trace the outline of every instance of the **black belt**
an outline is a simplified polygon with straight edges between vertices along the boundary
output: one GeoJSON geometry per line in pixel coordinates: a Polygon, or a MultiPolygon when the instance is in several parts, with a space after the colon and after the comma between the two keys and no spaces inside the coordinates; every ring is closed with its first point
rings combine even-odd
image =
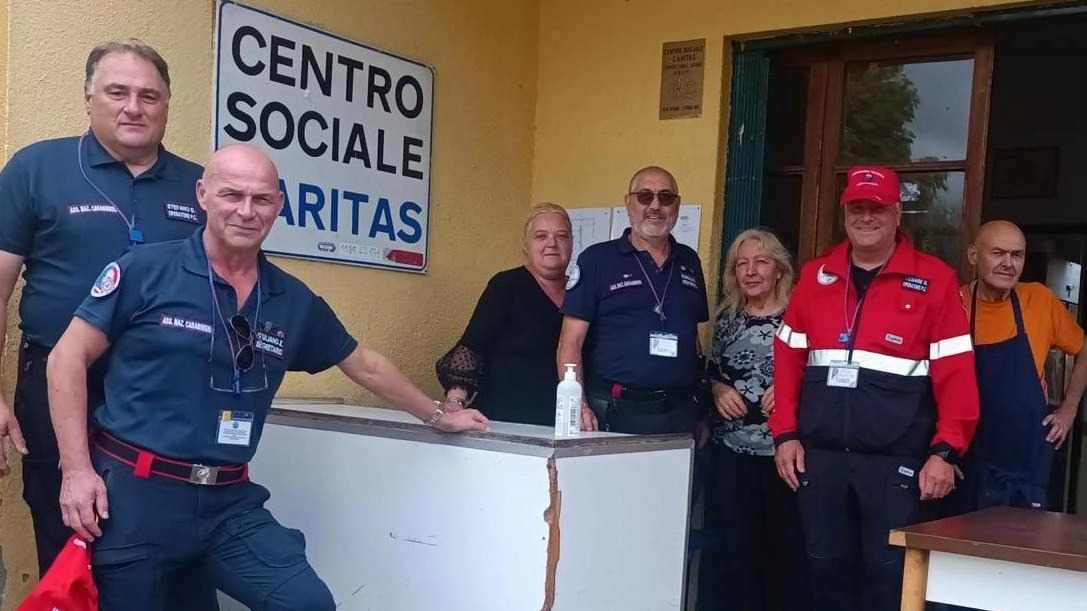
{"type": "Polygon", "coordinates": [[[132,467],[137,477],[147,478],[153,475],[200,485],[227,485],[248,481],[248,465],[209,466],[168,459],[157,456],[150,452],[124,442],[106,433],[100,431],[95,434],[93,441],[97,448],[111,457],[132,467]]]}
{"type": "Polygon", "coordinates": [[[623,399],[638,402],[645,402],[660,401],[672,399],[688,400],[695,396],[695,387],[685,387],[654,389],[650,390],[634,389],[615,382],[609,382],[605,380],[600,380],[589,385],[589,387],[597,392],[608,394],[612,399],[623,399]]]}

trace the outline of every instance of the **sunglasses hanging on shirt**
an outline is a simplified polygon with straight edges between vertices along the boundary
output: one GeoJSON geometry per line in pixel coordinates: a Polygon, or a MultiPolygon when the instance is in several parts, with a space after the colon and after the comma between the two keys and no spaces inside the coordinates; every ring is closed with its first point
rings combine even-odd
{"type": "MultiPolygon", "coordinates": [[[[213,328],[209,351],[209,387],[214,391],[238,394],[265,391],[268,387],[266,360],[261,357],[262,373],[262,384],[247,387],[243,385],[243,376],[253,368],[256,360],[254,341],[253,326],[244,315],[239,312],[227,319],[223,316],[213,278],[214,274],[209,261],[208,266],[209,285],[214,313],[218,319],[224,331],[229,352],[232,358],[232,383],[230,388],[216,387],[214,358],[215,344],[215,324],[213,328]]],[[[255,289],[257,302],[254,319],[254,323],[260,320],[261,297],[261,287],[259,271],[255,289]]]]}
{"type": "Polygon", "coordinates": [[[240,347],[235,354],[234,358],[235,366],[241,373],[248,372],[253,366],[255,353],[251,328],[247,319],[238,312],[229,319],[229,324],[239,342],[240,347]]]}

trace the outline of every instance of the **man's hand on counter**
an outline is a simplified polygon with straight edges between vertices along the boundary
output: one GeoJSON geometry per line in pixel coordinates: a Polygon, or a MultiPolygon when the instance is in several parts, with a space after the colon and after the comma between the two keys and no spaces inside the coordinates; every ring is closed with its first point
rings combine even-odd
{"type": "Polygon", "coordinates": [[[585,399],[582,399],[580,410],[581,422],[581,430],[591,432],[598,430],[598,422],[595,414],[585,399]]]}
{"type": "Polygon", "coordinates": [[[485,432],[489,430],[489,420],[477,409],[460,409],[449,411],[445,411],[434,425],[434,427],[444,432],[453,432],[478,431],[485,432]]]}

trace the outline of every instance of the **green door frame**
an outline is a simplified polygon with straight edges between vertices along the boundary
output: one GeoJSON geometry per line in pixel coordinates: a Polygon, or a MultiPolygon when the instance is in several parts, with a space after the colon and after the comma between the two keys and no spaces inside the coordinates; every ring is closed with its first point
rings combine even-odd
{"type": "Polygon", "coordinates": [[[764,181],[764,166],[767,104],[769,79],[769,54],[764,50],[738,52],[733,55],[730,124],[725,181],[724,219],[720,270],[723,269],[727,247],[741,231],[759,225],[764,181]]]}

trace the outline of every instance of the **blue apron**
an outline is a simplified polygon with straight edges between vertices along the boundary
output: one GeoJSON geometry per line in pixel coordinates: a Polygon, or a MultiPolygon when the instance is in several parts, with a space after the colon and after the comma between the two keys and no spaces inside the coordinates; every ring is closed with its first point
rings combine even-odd
{"type": "MultiPolygon", "coordinates": [[[[999,343],[974,347],[980,402],[980,418],[971,451],[973,462],[978,509],[1000,506],[1046,509],[1047,489],[1055,454],[1054,446],[1046,441],[1047,427],[1041,423],[1049,411],[1045,394],[1038,376],[1024,326],[1019,299],[1013,288],[1010,297],[1016,325],[1016,336],[999,343]]],[[[975,285],[971,307],[971,338],[975,338],[977,290],[975,285]]]]}

